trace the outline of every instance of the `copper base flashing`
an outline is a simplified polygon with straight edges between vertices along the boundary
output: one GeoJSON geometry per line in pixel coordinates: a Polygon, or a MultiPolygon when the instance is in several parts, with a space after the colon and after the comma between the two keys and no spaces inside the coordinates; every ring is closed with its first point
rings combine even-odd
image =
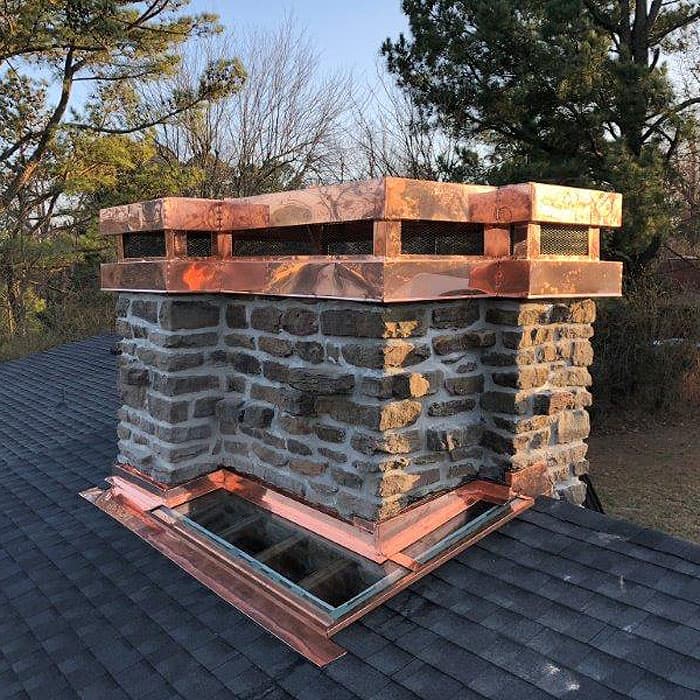
{"type": "Polygon", "coordinates": [[[517,515],[534,503],[532,498],[514,493],[509,487],[479,480],[422,502],[392,518],[378,523],[340,520],[256,482],[223,469],[170,489],[139,475],[133,468],[118,468],[106,489],[92,488],[80,495],[119,521],[235,607],[320,667],[345,653],[330,637],[517,515]],[[267,574],[273,574],[183,514],[197,498],[215,496],[228,493],[298,530],[354,558],[386,567],[391,573],[347,603],[329,606],[309,595],[300,595],[298,585],[267,574]],[[476,517],[466,519],[468,509],[481,508],[476,517]]]}

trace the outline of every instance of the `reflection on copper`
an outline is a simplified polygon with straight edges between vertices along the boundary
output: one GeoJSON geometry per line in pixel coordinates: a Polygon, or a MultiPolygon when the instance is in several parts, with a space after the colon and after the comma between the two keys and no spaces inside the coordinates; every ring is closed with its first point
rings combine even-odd
{"type": "Polygon", "coordinates": [[[409,507],[397,515],[381,521],[367,521],[357,518],[348,522],[271,488],[262,482],[224,469],[220,469],[181,485],[169,486],[148,480],[144,482],[142,475],[133,467],[117,465],[113,476],[108,479],[114,492],[145,509],[152,509],[161,506],[174,507],[219,488],[223,488],[268,511],[376,562],[381,563],[422,538],[480,500],[501,503],[514,495],[526,496],[519,488],[478,480],[442,494],[429,496],[409,507]]]}
{"type": "Polygon", "coordinates": [[[187,260],[129,261],[102,265],[102,289],[109,291],[144,291],[182,293],[188,292],[254,294],[299,297],[316,297],[365,301],[394,302],[482,296],[533,297],[615,296],[621,293],[622,266],[619,262],[557,259],[526,259],[453,256],[415,256],[386,260],[364,256],[337,258],[310,256],[302,258],[257,258],[198,261],[187,260]]]}
{"type": "Polygon", "coordinates": [[[149,512],[140,510],[121,495],[96,488],[82,492],[82,496],[132,531],[215,593],[318,666],[323,666],[342,656],[345,652],[341,647],[329,639],[325,628],[313,623],[313,615],[295,614],[295,610],[284,597],[272,595],[269,587],[257,584],[247,572],[242,572],[231,566],[231,561],[223,561],[202,542],[194,542],[149,512]]]}
{"type": "Polygon", "coordinates": [[[102,210],[100,231],[110,235],[164,230],[166,234],[166,258],[124,259],[120,241],[118,262],[102,266],[102,289],[113,291],[236,293],[394,302],[480,296],[544,297],[620,295],[622,263],[600,261],[599,227],[621,225],[621,196],[614,193],[531,183],[499,187],[387,178],[269,194],[235,200],[205,200],[169,198],[102,210]],[[283,255],[264,257],[237,257],[232,254],[232,235],[250,236],[257,229],[264,229],[259,238],[288,239],[308,234],[307,225],[340,227],[333,235],[353,237],[351,229],[364,220],[373,220],[373,255],[283,255]],[[432,255],[402,255],[402,221],[431,221],[484,224],[484,256],[432,255]],[[540,256],[540,224],[551,222],[566,225],[589,226],[588,256],[540,256]],[[210,231],[217,236],[211,257],[204,259],[186,258],[185,231],[210,231]]]}
{"type": "Polygon", "coordinates": [[[173,197],[103,209],[100,216],[100,231],[104,234],[168,229],[225,231],[365,220],[371,219],[388,221],[409,220],[457,221],[493,224],[507,224],[526,221],[583,224],[594,226],[615,227],[621,224],[621,194],[537,183],[528,183],[498,187],[479,185],[425,181],[388,177],[379,179],[267,194],[238,199],[212,200],[173,197]]]}
{"type": "Polygon", "coordinates": [[[197,231],[226,231],[244,228],[256,228],[269,226],[269,210],[265,205],[243,204],[234,200],[213,200],[189,198],[169,197],[161,199],[112,207],[100,211],[100,234],[109,235],[130,232],[168,230],[197,231]]]}

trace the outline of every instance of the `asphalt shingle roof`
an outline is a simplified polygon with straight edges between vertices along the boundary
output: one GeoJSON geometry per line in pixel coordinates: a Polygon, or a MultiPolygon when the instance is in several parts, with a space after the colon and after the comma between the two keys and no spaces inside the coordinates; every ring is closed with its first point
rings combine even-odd
{"type": "Polygon", "coordinates": [[[101,482],[115,454],[116,398],[113,337],[101,336],[0,365],[0,698],[222,698],[398,700],[404,698],[531,698],[554,697],[662,699],[700,697],[700,546],[547,499],[335,637],[349,653],[320,671],[78,495],[81,490],[101,482]]]}

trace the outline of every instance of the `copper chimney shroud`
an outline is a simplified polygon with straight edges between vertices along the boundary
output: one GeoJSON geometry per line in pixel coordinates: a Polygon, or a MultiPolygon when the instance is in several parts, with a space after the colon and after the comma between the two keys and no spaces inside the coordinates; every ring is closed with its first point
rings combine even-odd
{"type": "Polygon", "coordinates": [[[228,200],[168,198],[102,210],[99,230],[117,240],[118,262],[102,265],[102,289],[112,291],[231,293],[394,302],[488,296],[531,298],[618,296],[621,292],[622,263],[600,260],[600,228],[621,226],[621,194],[533,183],[496,187],[385,178],[374,180],[228,200]]]}
{"type": "MultiPolygon", "coordinates": [[[[144,295],[142,304],[156,306],[153,294],[219,294],[317,298],[379,303],[420,301],[441,303],[466,297],[507,297],[523,300],[620,295],[622,264],[600,260],[600,228],[621,226],[620,194],[532,183],[495,187],[385,178],[376,180],[227,200],[168,198],[107,209],[100,216],[100,232],[117,240],[117,262],[102,265],[102,289],[144,295]]],[[[160,481],[128,463],[116,464],[107,489],[93,488],[81,494],[162,552],[208,587],[316,664],[325,665],[344,653],[331,636],[530,506],[537,494],[553,493],[547,462],[539,456],[495,477],[496,471],[442,483],[387,516],[349,517],[281,489],[265,478],[214,466],[188,473],[187,480],[160,481]]],[[[560,451],[579,445],[587,432],[585,368],[546,358],[554,371],[575,377],[558,384],[552,394],[538,394],[537,423],[520,430],[518,421],[529,421],[533,413],[504,416],[504,405],[482,406],[490,430],[488,447],[522,458],[521,450],[542,450],[550,438],[548,421],[559,425],[552,438],[563,442],[560,451]]],[[[139,366],[127,371],[126,387],[140,405],[134,415],[148,423],[150,406],[143,400],[154,372],[139,366]]],[[[590,323],[592,316],[561,305],[566,313],[565,324],[590,323]]],[[[503,392],[492,391],[490,399],[518,399],[519,378],[503,392]]],[[[374,379],[401,378],[395,368],[379,367],[368,371],[374,379]]],[[[458,414],[451,427],[468,432],[478,426],[458,414]]],[[[506,311],[495,309],[496,318],[510,318],[512,302],[504,301],[506,311]]],[[[515,326],[538,323],[515,314],[515,326]]],[[[134,444],[142,456],[156,445],[134,444]]],[[[586,365],[591,358],[583,351],[575,365],[586,365]]],[[[585,350],[587,326],[576,342],[585,350]]],[[[154,374],[169,379],[162,366],[154,374]]],[[[419,394],[428,394],[425,378],[419,394]]],[[[387,397],[371,393],[379,404],[387,397]]],[[[252,434],[269,435],[257,427],[252,434]]],[[[293,421],[308,420],[301,413],[293,421]]]]}

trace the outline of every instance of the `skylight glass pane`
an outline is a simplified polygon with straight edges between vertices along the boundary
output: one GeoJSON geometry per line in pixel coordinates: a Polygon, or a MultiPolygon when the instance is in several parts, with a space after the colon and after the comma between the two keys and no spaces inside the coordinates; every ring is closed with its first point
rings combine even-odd
{"type": "MultiPolygon", "coordinates": [[[[332,618],[339,620],[414,572],[389,560],[380,565],[264,509],[253,503],[225,489],[219,489],[185,503],[173,509],[164,508],[175,520],[200,537],[204,537],[227,555],[237,560],[320,609],[332,618]]],[[[481,499],[402,551],[401,556],[413,561],[414,569],[427,564],[447,550],[458,545],[508,515],[511,509],[510,501],[499,505],[481,499]]]]}
{"type": "Polygon", "coordinates": [[[390,562],[382,565],[377,564],[264,510],[226,490],[220,489],[186,503],[174,509],[182,518],[182,522],[227,548],[230,554],[240,557],[268,575],[274,580],[321,607],[327,612],[356,600],[360,602],[366,599],[368,591],[377,592],[401,577],[407,570],[390,562]]]}

